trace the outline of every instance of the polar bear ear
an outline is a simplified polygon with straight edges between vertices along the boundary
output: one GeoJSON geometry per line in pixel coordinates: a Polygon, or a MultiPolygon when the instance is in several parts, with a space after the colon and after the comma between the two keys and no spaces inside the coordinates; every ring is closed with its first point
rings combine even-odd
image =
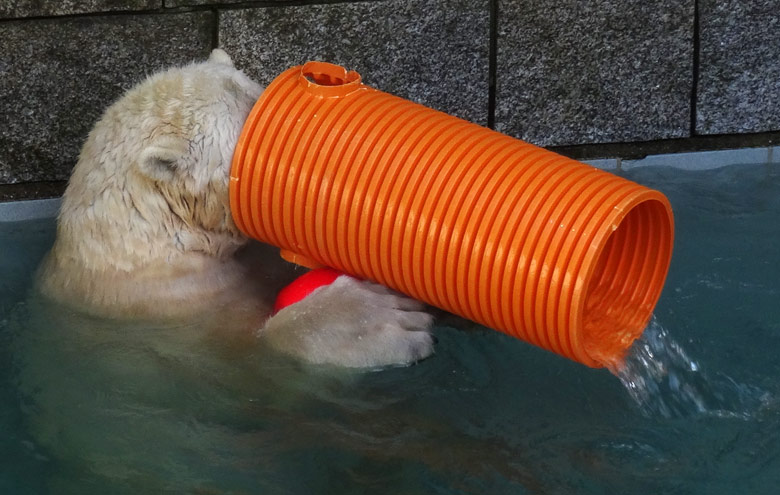
{"type": "Polygon", "coordinates": [[[209,62],[225,65],[231,67],[235,67],[229,55],[223,50],[219,48],[214,48],[209,57],[209,62]]]}
{"type": "Polygon", "coordinates": [[[176,137],[166,136],[157,139],[152,143],[144,148],[140,155],[138,164],[141,173],[152,180],[159,181],[172,181],[176,176],[178,170],[182,168],[187,154],[188,144],[186,140],[176,137]]]}
{"type": "Polygon", "coordinates": [[[225,87],[230,90],[238,94],[246,95],[254,100],[258,98],[263,91],[265,89],[240,71],[236,71],[229,80],[225,81],[225,87]]]}

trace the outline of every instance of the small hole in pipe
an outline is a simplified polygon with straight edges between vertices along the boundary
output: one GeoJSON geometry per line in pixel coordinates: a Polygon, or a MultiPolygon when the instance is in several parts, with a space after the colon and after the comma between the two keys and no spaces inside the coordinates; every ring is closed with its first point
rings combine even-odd
{"type": "Polygon", "coordinates": [[[343,68],[336,66],[332,68],[327,66],[323,68],[321,65],[313,64],[309,67],[304,67],[303,76],[307,81],[315,85],[330,87],[341,86],[360,81],[360,76],[354,71],[345,72],[343,68]]]}
{"type": "Polygon", "coordinates": [[[323,86],[337,86],[345,84],[347,82],[344,78],[328,74],[320,73],[314,73],[308,72],[304,73],[304,77],[311,83],[323,86]]]}

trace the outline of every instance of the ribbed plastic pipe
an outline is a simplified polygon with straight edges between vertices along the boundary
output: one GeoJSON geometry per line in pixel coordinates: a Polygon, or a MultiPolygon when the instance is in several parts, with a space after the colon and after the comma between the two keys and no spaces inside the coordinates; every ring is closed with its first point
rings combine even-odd
{"type": "Polygon", "coordinates": [[[518,140],[366,86],[356,72],[322,62],[311,62],[285,71],[266,88],[248,117],[233,158],[230,181],[231,209],[235,223],[246,235],[281,248],[286,258],[308,266],[326,265],[385,285],[420,300],[596,368],[618,361],[644,328],[661,293],[670,262],[673,242],[673,217],[669,202],[662,193],[518,140]]]}

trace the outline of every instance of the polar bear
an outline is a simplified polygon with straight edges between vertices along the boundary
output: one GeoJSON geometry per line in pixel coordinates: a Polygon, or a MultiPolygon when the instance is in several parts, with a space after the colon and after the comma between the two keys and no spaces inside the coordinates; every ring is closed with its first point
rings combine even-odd
{"type": "Polygon", "coordinates": [[[432,318],[419,303],[370,282],[344,276],[270,318],[269,313],[276,291],[295,274],[269,250],[245,238],[234,225],[229,209],[228,184],[232,154],[247,115],[263,89],[234,66],[226,52],[216,48],[207,61],[174,68],[150,76],[110,106],[88,136],[63,197],[55,243],[38,271],[38,291],[49,299],[90,314],[107,317],[177,320],[221,311],[223,327],[254,328],[258,341],[310,362],[352,367],[375,367],[410,364],[433,353],[432,318]]]}

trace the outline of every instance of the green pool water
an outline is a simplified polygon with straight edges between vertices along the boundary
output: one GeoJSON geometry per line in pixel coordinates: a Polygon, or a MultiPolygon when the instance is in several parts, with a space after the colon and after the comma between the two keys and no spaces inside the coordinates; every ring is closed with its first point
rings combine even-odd
{"type": "Polygon", "coordinates": [[[699,173],[656,167],[638,168],[622,175],[667,193],[676,212],[676,245],[671,269],[654,321],[629,358],[629,368],[620,379],[606,370],[592,370],[490,330],[465,331],[438,325],[436,355],[414,366],[362,373],[308,366],[276,355],[240,337],[217,337],[192,322],[163,326],[103,321],[39,305],[29,294],[33,270],[53,239],[54,219],[0,223],[0,493],[27,494],[49,493],[390,494],[648,494],[774,494],[780,478],[780,170],[767,166],[733,166],[699,173]]]}

